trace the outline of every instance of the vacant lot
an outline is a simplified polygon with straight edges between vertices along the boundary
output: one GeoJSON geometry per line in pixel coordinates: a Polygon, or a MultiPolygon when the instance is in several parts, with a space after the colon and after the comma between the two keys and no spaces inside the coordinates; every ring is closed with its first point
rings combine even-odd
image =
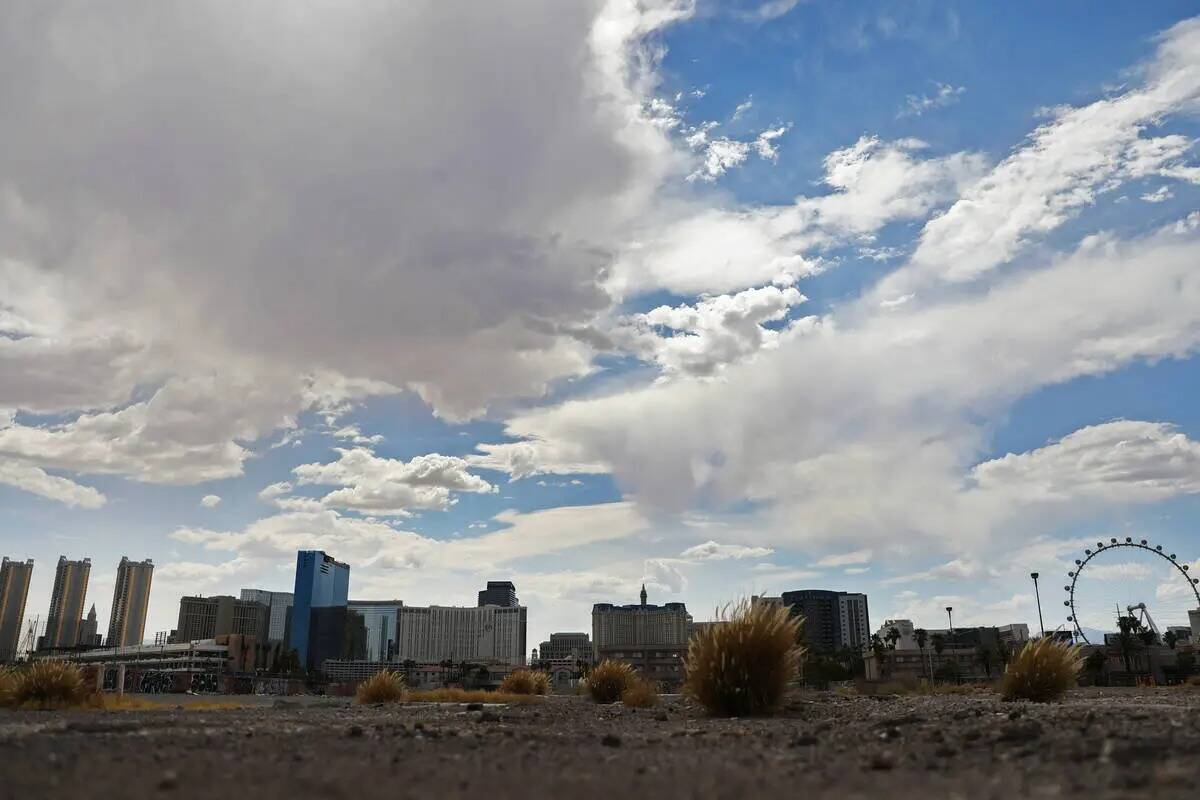
{"type": "Polygon", "coordinates": [[[810,694],[794,697],[782,715],[761,719],[709,719],[679,698],[666,698],[658,708],[643,710],[594,706],[579,697],[553,697],[528,706],[401,705],[357,708],[338,701],[275,701],[251,698],[237,710],[191,710],[170,699],[162,710],[111,712],[0,712],[0,798],[160,797],[201,798],[389,798],[406,797],[537,798],[804,797],[856,798],[939,797],[985,798],[1040,797],[1195,797],[1200,780],[1200,690],[1080,690],[1058,705],[1004,704],[992,695],[869,697],[810,694]]]}

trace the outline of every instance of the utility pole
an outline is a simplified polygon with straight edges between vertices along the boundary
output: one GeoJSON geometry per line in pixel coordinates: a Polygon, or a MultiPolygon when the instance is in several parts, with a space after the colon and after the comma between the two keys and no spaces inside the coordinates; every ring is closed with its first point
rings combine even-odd
{"type": "Polygon", "coordinates": [[[1041,637],[1045,639],[1045,631],[1040,602],[1040,595],[1038,587],[1039,572],[1031,572],[1031,577],[1034,583],[1035,593],[1039,618],[1039,626],[1041,633],[1041,637]]]}
{"type": "Polygon", "coordinates": [[[947,606],[945,609],[948,615],[949,623],[949,630],[952,635],[954,631],[953,627],[952,612],[952,606],[947,606]]]}

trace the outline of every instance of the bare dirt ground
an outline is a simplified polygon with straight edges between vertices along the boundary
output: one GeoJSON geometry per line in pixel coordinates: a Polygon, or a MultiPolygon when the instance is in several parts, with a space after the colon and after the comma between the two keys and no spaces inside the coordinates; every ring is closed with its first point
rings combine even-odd
{"type": "Polygon", "coordinates": [[[668,697],[654,710],[594,705],[579,697],[552,697],[528,706],[401,705],[355,708],[344,701],[247,699],[248,708],[220,711],[191,710],[169,697],[163,710],[108,712],[0,712],[0,798],[251,798],[489,798],[740,798],[744,797],[897,798],[1130,797],[1195,798],[1200,791],[1200,691],[1095,689],[1074,691],[1064,703],[1044,706],[1001,702],[993,695],[843,696],[821,693],[799,695],[775,718],[713,720],[679,697],[668,697]]]}

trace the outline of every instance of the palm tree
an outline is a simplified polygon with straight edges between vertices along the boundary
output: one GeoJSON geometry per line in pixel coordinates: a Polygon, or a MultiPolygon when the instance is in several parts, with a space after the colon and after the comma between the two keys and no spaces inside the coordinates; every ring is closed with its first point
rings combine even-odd
{"type": "Polygon", "coordinates": [[[902,636],[895,626],[890,627],[886,635],[886,639],[890,649],[895,650],[898,642],[902,636]]]}
{"type": "MultiPolygon", "coordinates": [[[[921,655],[921,661],[924,672],[927,665],[925,658],[925,649],[928,642],[928,632],[922,628],[917,628],[914,633],[916,642],[921,655]]],[[[932,674],[929,678],[932,679],[932,674]]]]}
{"type": "Polygon", "coordinates": [[[934,634],[931,639],[933,648],[938,657],[939,669],[941,665],[941,655],[946,645],[945,635],[939,634],[934,634]]]}
{"type": "Polygon", "coordinates": [[[871,647],[875,658],[879,668],[879,676],[881,680],[885,677],[885,666],[884,657],[886,650],[886,646],[877,633],[871,635],[871,647]]]}
{"type": "Polygon", "coordinates": [[[1172,630],[1168,630],[1163,636],[1163,641],[1170,649],[1174,650],[1178,640],[1178,636],[1176,632],[1172,630]]]}
{"type": "Polygon", "coordinates": [[[1118,645],[1126,672],[1133,672],[1131,658],[1140,648],[1140,641],[1138,634],[1141,627],[1140,620],[1131,615],[1118,615],[1117,620],[1119,630],[1118,637],[1118,645]]]}
{"type": "Polygon", "coordinates": [[[986,676],[990,680],[992,676],[992,660],[993,654],[991,649],[985,646],[979,646],[977,653],[977,657],[980,663],[984,668],[986,676]]]}

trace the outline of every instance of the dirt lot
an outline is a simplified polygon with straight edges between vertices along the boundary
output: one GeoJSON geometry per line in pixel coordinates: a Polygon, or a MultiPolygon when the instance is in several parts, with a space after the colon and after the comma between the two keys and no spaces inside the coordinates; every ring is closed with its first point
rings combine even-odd
{"type": "Polygon", "coordinates": [[[853,798],[1004,797],[1196,797],[1200,789],[1200,690],[1079,690],[1060,705],[1003,704],[994,695],[871,697],[808,694],[794,698],[784,713],[766,719],[710,719],[676,696],[649,710],[594,706],[579,697],[553,697],[529,706],[414,705],[354,708],[341,701],[277,701],[249,698],[250,708],[205,712],[168,705],[161,710],[112,712],[0,712],[0,798],[234,798],[256,800],[305,797],[366,799],[407,797],[536,798],[805,797],[853,798]]]}

